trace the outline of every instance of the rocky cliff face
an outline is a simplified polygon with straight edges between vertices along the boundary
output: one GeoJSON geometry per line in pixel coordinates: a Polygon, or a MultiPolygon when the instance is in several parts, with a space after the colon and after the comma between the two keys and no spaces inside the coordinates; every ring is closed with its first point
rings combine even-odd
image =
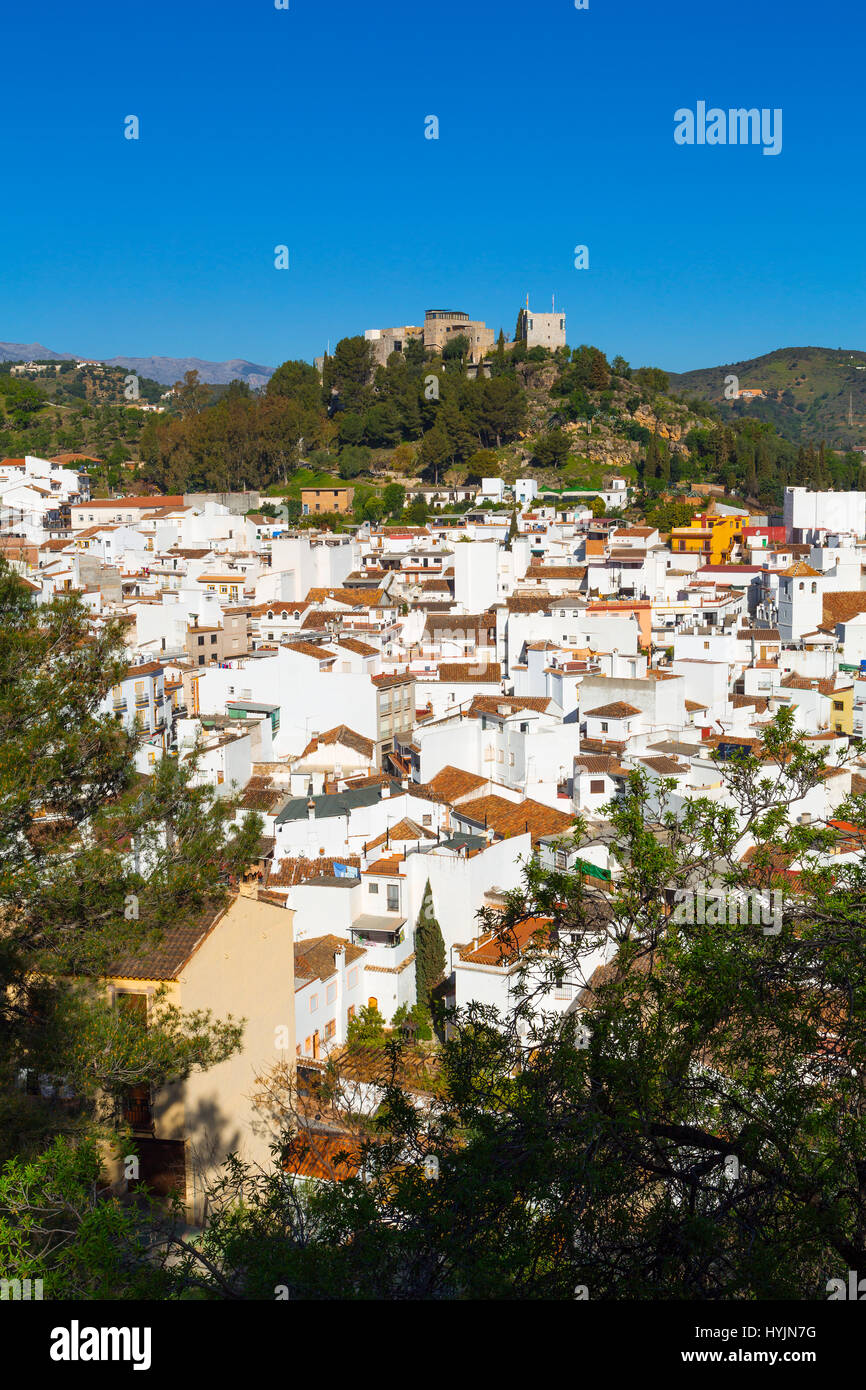
{"type": "Polygon", "coordinates": [[[659,419],[647,405],[639,405],[634,413],[634,418],[637,423],[649,429],[660,437],[673,442],[679,441],[682,434],[682,429],[680,425],[674,422],[669,422],[659,419]]]}

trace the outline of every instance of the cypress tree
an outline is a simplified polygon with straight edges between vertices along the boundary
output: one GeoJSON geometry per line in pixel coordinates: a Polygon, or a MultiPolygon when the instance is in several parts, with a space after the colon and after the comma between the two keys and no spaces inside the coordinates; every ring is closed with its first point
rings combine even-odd
{"type": "Polygon", "coordinates": [[[446,966],[446,956],[443,936],[434,912],[432,893],[428,878],[425,888],[424,897],[416,923],[415,936],[416,994],[417,1000],[426,1010],[431,1011],[431,991],[444,978],[446,966]]]}

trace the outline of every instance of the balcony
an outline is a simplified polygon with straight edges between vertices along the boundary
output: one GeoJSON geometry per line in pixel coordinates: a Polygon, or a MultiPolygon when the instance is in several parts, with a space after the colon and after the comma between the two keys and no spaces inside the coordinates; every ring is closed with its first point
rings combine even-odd
{"type": "Polygon", "coordinates": [[[150,701],[147,695],[135,696],[135,705],[136,709],[145,709],[149,707],[150,701]]]}
{"type": "Polygon", "coordinates": [[[129,1088],[121,1103],[121,1114],[123,1122],[134,1132],[142,1132],[153,1134],[154,1126],[149,1088],[144,1086],[129,1088]]]}

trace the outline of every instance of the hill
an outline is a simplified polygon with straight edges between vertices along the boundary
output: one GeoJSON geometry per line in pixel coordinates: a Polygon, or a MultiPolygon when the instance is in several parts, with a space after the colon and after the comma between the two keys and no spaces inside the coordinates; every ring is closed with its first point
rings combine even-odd
{"type": "Polygon", "coordinates": [[[243,380],[253,389],[265,386],[274,369],[242,359],[234,359],[223,362],[214,362],[195,358],[141,357],[116,357],[111,359],[104,359],[106,365],[123,367],[167,386],[173,385],[189,371],[197,370],[201,380],[209,384],[226,385],[234,380],[243,380]]]}
{"type": "Polygon", "coordinates": [[[866,351],[808,347],[788,347],[755,358],[669,376],[671,393],[709,401],[721,412],[722,420],[737,419],[746,415],[772,423],[780,435],[798,444],[822,439],[831,447],[843,449],[866,448],[866,351]],[[725,398],[725,378],[736,375],[740,390],[761,390],[765,396],[732,400],[725,398]]]}
{"type": "MultiPolygon", "coordinates": [[[[189,370],[197,370],[201,380],[209,384],[226,384],[237,379],[244,380],[253,389],[263,386],[274,372],[272,368],[243,359],[215,362],[196,358],[146,357],[119,356],[108,359],[92,359],[110,366],[122,367],[166,386],[175,385],[189,370]]],[[[0,341],[0,362],[81,360],[81,354],[55,351],[37,343],[27,344],[0,341]]]]}

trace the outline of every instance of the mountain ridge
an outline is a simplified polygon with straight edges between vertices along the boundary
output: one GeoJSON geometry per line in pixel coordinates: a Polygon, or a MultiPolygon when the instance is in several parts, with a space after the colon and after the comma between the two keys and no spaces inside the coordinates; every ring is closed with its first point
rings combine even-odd
{"type": "Polygon", "coordinates": [[[855,349],[832,349],[813,346],[793,346],[773,350],[758,357],[681,373],[668,372],[670,392],[708,400],[721,411],[723,417],[748,415],[773,424],[781,435],[796,443],[822,437],[830,447],[848,449],[866,446],[866,351],[855,349]],[[740,390],[759,390],[765,393],[762,397],[734,399],[725,398],[725,378],[737,376],[740,390]]]}
{"type": "MultiPolygon", "coordinates": [[[[118,356],[111,358],[86,359],[101,362],[105,365],[123,367],[167,386],[174,385],[187,371],[197,370],[202,381],[214,385],[224,385],[235,379],[244,380],[253,388],[265,385],[275,369],[243,359],[233,359],[217,362],[191,357],[178,358],[158,356],[143,357],[118,356]]],[[[83,360],[84,355],[71,352],[59,352],[37,343],[0,342],[0,362],[37,360],[58,361],[72,359],[83,360]]]]}

